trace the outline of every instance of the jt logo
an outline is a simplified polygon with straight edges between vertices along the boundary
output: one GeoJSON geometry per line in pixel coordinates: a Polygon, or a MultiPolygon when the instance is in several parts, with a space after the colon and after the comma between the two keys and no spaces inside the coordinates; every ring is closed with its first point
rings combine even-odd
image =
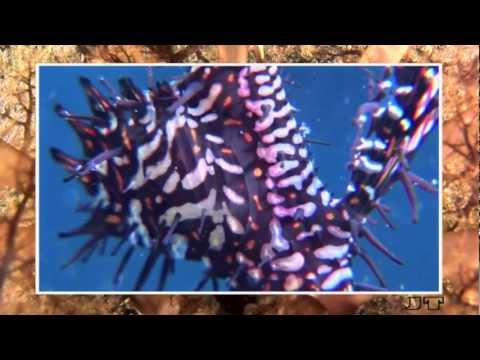
{"type": "Polygon", "coordinates": [[[432,311],[438,311],[444,303],[444,296],[412,296],[408,298],[408,304],[405,304],[405,310],[419,310],[425,305],[427,306],[427,310],[432,311]]]}

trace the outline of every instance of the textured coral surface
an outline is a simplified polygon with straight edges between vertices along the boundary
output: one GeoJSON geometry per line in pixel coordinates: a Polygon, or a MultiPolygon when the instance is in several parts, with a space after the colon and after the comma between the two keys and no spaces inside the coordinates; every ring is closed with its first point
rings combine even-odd
{"type": "Polygon", "coordinates": [[[33,166],[35,150],[35,82],[34,71],[36,63],[55,62],[190,62],[243,61],[245,56],[250,61],[281,62],[439,62],[444,65],[444,91],[443,123],[444,127],[443,164],[444,261],[443,266],[445,303],[441,309],[441,313],[478,314],[478,181],[478,118],[479,46],[424,46],[274,45],[223,50],[214,46],[182,45],[136,46],[107,45],[103,46],[0,46],[0,90],[3,95],[0,100],[0,156],[4,160],[0,168],[0,284],[1,290],[0,313],[15,314],[37,313],[44,314],[317,314],[335,313],[384,314],[439,313],[425,309],[407,312],[408,297],[401,296],[297,296],[44,296],[35,295],[34,242],[33,166]]]}

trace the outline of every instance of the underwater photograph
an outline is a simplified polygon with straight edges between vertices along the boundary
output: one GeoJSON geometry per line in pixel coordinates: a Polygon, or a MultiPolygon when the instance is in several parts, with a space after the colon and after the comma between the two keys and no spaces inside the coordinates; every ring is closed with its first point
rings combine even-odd
{"type": "Polygon", "coordinates": [[[74,65],[46,64],[37,66],[38,93],[37,144],[38,188],[37,291],[41,293],[214,292],[270,293],[275,292],[324,292],[437,293],[441,291],[440,143],[441,69],[439,65],[254,65],[74,65]]]}

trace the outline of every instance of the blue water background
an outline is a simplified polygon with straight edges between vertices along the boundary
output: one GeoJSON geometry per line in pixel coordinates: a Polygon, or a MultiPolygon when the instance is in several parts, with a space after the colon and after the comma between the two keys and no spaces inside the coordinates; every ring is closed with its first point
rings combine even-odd
{"type": "MultiPolygon", "coordinates": [[[[53,106],[58,102],[76,114],[91,114],[86,99],[78,81],[79,76],[86,76],[92,80],[107,94],[97,80],[102,76],[115,86],[120,77],[128,76],[141,88],[146,88],[148,83],[147,68],[143,66],[49,66],[40,68],[39,130],[40,192],[39,287],[41,291],[131,291],[147,255],[146,251],[136,251],[118,288],[113,286],[112,279],[121,255],[114,256],[94,254],[87,263],[78,262],[64,270],[59,269],[88,238],[83,236],[59,240],[57,233],[77,227],[88,219],[88,214],[75,212],[75,207],[89,199],[79,182],[62,183],[66,171],[50,157],[49,148],[55,146],[72,155],[82,157],[80,142],[72,128],[53,112],[53,106]]],[[[335,196],[339,197],[343,195],[349,179],[349,173],[346,168],[355,131],[352,120],[359,105],[368,100],[368,79],[361,67],[281,67],[283,77],[287,80],[285,87],[291,104],[300,110],[296,115],[297,121],[304,122],[311,128],[310,138],[330,142],[331,146],[311,145],[311,151],[321,179],[335,196]]],[[[363,245],[381,270],[391,291],[438,291],[439,277],[439,196],[417,190],[420,219],[419,224],[412,224],[410,207],[400,183],[391,190],[382,201],[393,209],[391,216],[398,229],[391,231],[381,220],[370,228],[384,244],[394,252],[406,263],[402,266],[396,265],[363,240],[363,245]]],[[[439,179],[439,132],[437,127],[423,143],[412,164],[413,171],[428,180],[439,179]]],[[[190,291],[194,289],[204,269],[203,264],[186,261],[177,261],[175,274],[168,279],[165,291],[190,291]]],[[[356,258],[353,265],[356,281],[377,284],[375,277],[361,259],[356,258]]],[[[184,73],[187,67],[152,67],[155,79],[171,79],[184,73]]],[[[145,291],[154,290],[156,285],[162,261],[159,261],[145,286],[145,291]]],[[[368,67],[378,78],[383,71],[381,67],[368,67]]],[[[113,248],[115,241],[109,240],[109,250],[113,248]]],[[[223,281],[220,289],[228,289],[223,281]]],[[[373,214],[373,219],[380,220],[377,215],[373,214]]],[[[211,290],[210,284],[203,290],[211,290]]]]}

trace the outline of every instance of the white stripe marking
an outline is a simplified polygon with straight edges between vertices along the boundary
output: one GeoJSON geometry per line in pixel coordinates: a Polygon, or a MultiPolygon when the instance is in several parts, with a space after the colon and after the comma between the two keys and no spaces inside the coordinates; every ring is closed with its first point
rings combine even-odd
{"type": "Polygon", "coordinates": [[[347,254],[349,249],[349,245],[348,244],[344,244],[344,245],[337,246],[333,245],[326,245],[315,250],[314,249],[314,254],[316,258],[330,260],[339,259],[343,258],[347,254]]]}
{"type": "Polygon", "coordinates": [[[255,80],[256,84],[261,85],[262,85],[270,81],[271,79],[272,78],[268,75],[264,74],[260,74],[255,77],[255,80]]]}
{"type": "Polygon", "coordinates": [[[225,233],[222,225],[218,225],[210,232],[209,239],[209,243],[210,249],[214,250],[219,251],[222,249],[223,245],[225,242],[225,233]]]}
{"type": "Polygon", "coordinates": [[[237,165],[229,163],[222,158],[215,158],[215,163],[219,166],[224,170],[231,173],[236,174],[242,174],[243,172],[243,168],[237,165]]]}
{"type": "Polygon", "coordinates": [[[271,86],[267,85],[262,85],[258,90],[258,94],[261,96],[268,96],[272,95],[275,91],[281,87],[281,80],[280,76],[277,76],[273,82],[273,83],[271,86]]]}
{"type": "Polygon", "coordinates": [[[164,192],[168,194],[172,193],[176,188],[180,179],[180,177],[177,171],[173,171],[168,178],[165,183],[163,189],[164,192]]]}
{"type": "Polygon", "coordinates": [[[278,177],[283,175],[287,172],[298,167],[299,165],[299,161],[297,160],[284,160],[270,166],[268,170],[269,176],[273,178],[278,177]]]}
{"type": "Polygon", "coordinates": [[[346,267],[344,268],[340,268],[329,275],[324,281],[321,286],[322,291],[323,290],[330,290],[334,289],[341,283],[346,280],[352,279],[353,275],[352,271],[350,267],[346,267]]]}
{"type": "Polygon", "coordinates": [[[304,217],[308,217],[312,216],[316,209],[316,205],[312,202],[308,202],[308,203],[303,204],[289,208],[286,208],[282,206],[278,206],[274,207],[274,214],[279,217],[287,217],[285,216],[293,217],[295,213],[299,210],[303,210],[304,217]]]}
{"type": "Polygon", "coordinates": [[[211,142],[218,144],[223,144],[224,142],[224,140],[220,137],[214,135],[208,134],[206,134],[205,137],[205,139],[211,142]]]}
{"type": "Polygon", "coordinates": [[[283,237],[282,232],[281,223],[275,218],[270,221],[270,222],[269,226],[271,234],[271,242],[272,248],[273,248],[278,251],[284,251],[290,249],[289,242],[283,237]]]}
{"type": "Polygon", "coordinates": [[[205,99],[200,100],[198,106],[195,108],[188,108],[187,112],[191,115],[196,116],[201,116],[212,108],[213,104],[221,92],[222,90],[222,85],[218,83],[215,83],[210,87],[209,94],[205,99]]]}
{"type": "Polygon", "coordinates": [[[241,205],[245,204],[245,199],[231,188],[224,185],[223,187],[223,191],[226,197],[233,203],[239,205],[241,205]]]}
{"type": "Polygon", "coordinates": [[[204,115],[204,116],[200,118],[200,122],[202,123],[206,123],[214,121],[218,119],[218,115],[214,113],[209,113],[211,114],[204,115]]]}
{"type": "Polygon", "coordinates": [[[267,202],[273,205],[277,205],[285,201],[285,197],[276,193],[268,192],[267,195],[267,202]]]}
{"type": "Polygon", "coordinates": [[[292,129],[296,128],[297,124],[295,119],[291,119],[286,123],[286,127],[284,127],[278,128],[271,132],[271,133],[267,134],[262,137],[262,142],[269,144],[274,142],[276,138],[283,138],[287,137],[291,129],[292,129]]]}
{"type": "Polygon", "coordinates": [[[304,266],[305,260],[303,256],[300,252],[296,252],[290,256],[282,258],[277,259],[272,262],[271,266],[273,270],[278,271],[294,272],[300,270],[304,266]]]}
{"type": "Polygon", "coordinates": [[[205,181],[207,174],[208,166],[204,158],[201,158],[198,162],[196,168],[185,176],[182,180],[182,184],[183,188],[187,190],[191,190],[195,188],[205,181]]]}

